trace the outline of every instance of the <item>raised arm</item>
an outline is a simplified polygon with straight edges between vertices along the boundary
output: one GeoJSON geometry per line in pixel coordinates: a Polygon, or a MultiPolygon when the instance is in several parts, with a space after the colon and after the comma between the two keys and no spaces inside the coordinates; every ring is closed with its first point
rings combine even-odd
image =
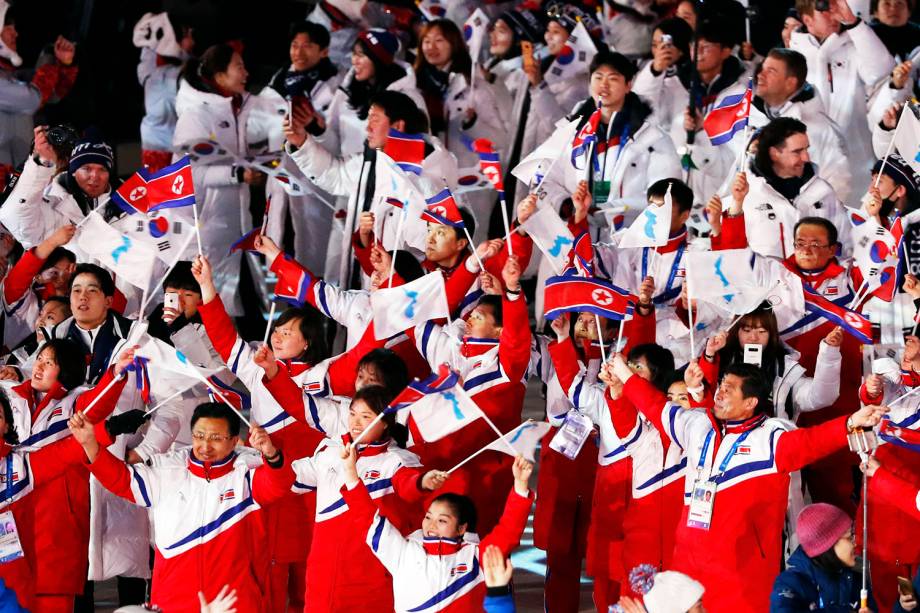
{"type": "Polygon", "coordinates": [[[519,546],[521,537],[526,526],[528,517],[534,498],[534,494],[529,488],[529,479],[533,469],[533,465],[519,455],[515,460],[512,468],[515,479],[514,487],[507,497],[503,513],[498,523],[489,534],[482,539],[479,547],[480,558],[490,544],[497,546],[506,557],[519,546]]]}

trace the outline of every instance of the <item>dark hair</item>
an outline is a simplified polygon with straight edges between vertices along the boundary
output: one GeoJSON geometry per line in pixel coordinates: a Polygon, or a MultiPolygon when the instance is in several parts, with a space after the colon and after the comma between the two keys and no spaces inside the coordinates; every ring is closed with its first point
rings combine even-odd
{"type": "Polygon", "coordinates": [[[666,393],[669,385],[669,376],[674,370],[674,359],[671,351],[657,344],[651,343],[645,343],[637,346],[631,349],[627,357],[628,361],[635,361],[644,357],[646,361],[651,377],[650,382],[657,388],[666,393]]]}
{"type": "Polygon", "coordinates": [[[421,42],[428,33],[435,28],[439,29],[442,35],[451,46],[450,71],[462,74],[469,78],[471,73],[472,63],[463,35],[458,26],[452,21],[444,18],[431,21],[423,26],[418,37],[419,43],[417,56],[413,67],[417,71],[427,64],[423,54],[421,42]]]}
{"type": "MultiPolygon", "coordinates": [[[[466,208],[461,208],[457,207],[464,225],[470,236],[475,235],[476,224],[475,219],[471,211],[466,208]]],[[[467,239],[466,232],[458,228],[454,228],[457,240],[463,239],[467,239]]],[[[475,249],[474,245],[470,244],[468,248],[475,249]]]]}
{"type": "Polygon", "coordinates": [[[773,407],[770,397],[772,386],[772,381],[768,383],[765,378],[764,373],[761,369],[751,364],[741,363],[735,363],[728,366],[724,371],[722,377],[729,375],[739,377],[742,381],[741,390],[743,399],[754,398],[758,401],[754,411],[755,415],[762,413],[773,416],[773,407]]]}
{"type": "Polygon", "coordinates": [[[378,378],[382,380],[382,386],[394,397],[406,387],[410,380],[406,364],[393,350],[384,348],[376,348],[363,356],[358,363],[357,368],[373,368],[378,378]]]}
{"type": "Polygon", "coordinates": [[[217,74],[226,72],[236,50],[230,44],[224,43],[218,43],[206,49],[199,59],[197,69],[199,76],[204,80],[213,82],[217,74]]]}
{"type": "Polygon", "coordinates": [[[458,526],[465,524],[467,532],[475,532],[477,527],[478,515],[476,508],[471,498],[457,493],[449,492],[440,495],[433,499],[431,503],[441,502],[450,507],[451,511],[457,518],[458,522],[458,526]]]}
{"type": "Polygon", "coordinates": [[[239,436],[241,429],[241,423],[238,417],[231,408],[221,402],[207,402],[198,405],[194,410],[191,418],[190,427],[193,428],[199,419],[203,418],[218,419],[224,419],[227,423],[230,436],[239,436]]]}
{"type": "Polygon", "coordinates": [[[409,251],[400,249],[396,251],[394,265],[394,269],[401,279],[407,283],[417,279],[426,274],[420,263],[409,251]]]}
{"type": "Polygon", "coordinates": [[[659,30],[664,34],[671,36],[673,45],[682,53],[682,59],[688,58],[690,54],[690,46],[693,36],[693,30],[687,22],[678,17],[674,17],[665,19],[658,23],[655,28],[659,30]]]}
{"type": "Polygon", "coordinates": [[[816,556],[809,556],[813,563],[819,568],[829,574],[834,575],[847,569],[847,567],[840,559],[836,553],[833,544],[830,548],[816,556]]]}
{"type": "MultiPolygon", "coordinates": [[[[879,2],[879,0],[870,0],[870,13],[874,15],[877,11],[879,2]]],[[[916,7],[916,0],[906,0],[909,12],[912,14],[916,7]]],[[[909,17],[909,22],[914,20],[909,17]]]]}
{"type": "Polygon", "coordinates": [[[323,318],[317,310],[311,306],[306,305],[303,307],[289,308],[282,312],[272,326],[272,330],[295,319],[300,319],[298,329],[308,345],[306,349],[300,357],[301,360],[311,365],[315,365],[330,356],[326,344],[323,318]]]}
{"type": "Polygon", "coordinates": [[[492,315],[495,320],[497,326],[503,326],[502,301],[502,297],[497,295],[483,295],[479,301],[479,306],[485,306],[489,308],[492,315]]]}
{"type": "Polygon", "coordinates": [[[796,77],[797,87],[800,88],[806,83],[808,69],[806,60],[803,54],[797,51],[783,47],[778,47],[770,50],[767,56],[783,62],[786,68],[787,75],[796,77]]]}
{"type": "MultiPolygon", "coordinates": [[[[383,413],[389,403],[396,396],[385,387],[381,385],[371,385],[356,391],[352,399],[352,405],[360,400],[377,415],[383,413]]],[[[381,421],[387,425],[386,434],[395,441],[399,447],[405,448],[409,433],[407,427],[396,421],[396,412],[385,414],[381,421]]]]}
{"type": "Polygon", "coordinates": [[[192,265],[190,261],[179,261],[164,279],[162,285],[164,291],[167,287],[194,292],[201,294],[202,292],[200,285],[194,277],[191,271],[192,265]]]}
{"type": "Polygon", "coordinates": [[[62,247],[55,247],[45,260],[39,270],[39,273],[49,269],[57,264],[60,260],[66,260],[71,263],[76,263],[76,257],[74,253],[62,247]]]}
{"type": "Polygon", "coordinates": [[[637,72],[637,68],[634,62],[622,54],[605,48],[600,50],[594,57],[591,62],[589,68],[589,75],[592,74],[602,66],[607,66],[623,76],[627,82],[631,81],[637,72]]]}
{"type": "Polygon", "coordinates": [[[78,276],[82,274],[88,274],[93,276],[96,280],[105,296],[110,297],[114,296],[115,290],[115,284],[109,272],[97,265],[89,263],[82,263],[77,265],[70,279],[68,286],[68,292],[72,291],[73,284],[78,276]]]}
{"type": "Polygon", "coordinates": [[[683,369],[673,370],[668,373],[665,373],[663,380],[665,386],[663,391],[667,392],[671,385],[679,382],[681,383],[685,383],[684,373],[686,369],[682,368],[683,369]]]}
{"type": "Polygon", "coordinates": [[[685,183],[678,179],[669,178],[656,181],[647,189],[647,201],[654,197],[659,197],[663,198],[670,185],[672,201],[677,207],[680,213],[689,212],[692,208],[694,197],[692,189],[685,183]]]}
{"type": "Polygon", "coordinates": [[[807,128],[805,124],[796,119],[788,117],[780,117],[774,119],[761,129],[758,136],[758,145],[755,157],[755,164],[758,170],[763,173],[772,173],[772,163],[769,152],[770,147],[782,148],[787,138],[795,134],[807,134],[807,128]]]}
{"type": "Polygon", "coordinates": [[[821,227],[826,231],[830,245],[835,245],[838,241],[838,230],[834,224],[829,220],[825,218],[813,216],[808,216],[799,219],[794,227],[793,238],[801,225],[812,225],[821,227]]]}
{"type": "Polygon", "coordinates": [[[401,120],[406,123],[404,132],[412,134],[428,132],[428,119],[411,98],[402,92],[385,90],[375,94],[370,98],[369,106],[379,106],[392,124],[401,120]]]}
{"type": "Polygon", "coordinates": [[[736,42],[737,34],[730,27],[726,27],[726,23],[722,20],[716,19],[708,19],[698,23],[696,34],[698,40],[705,40],[711,43],[719,44],[723,49],[728,48],[732,48],[736,42]]]}
{"type": "Polygon", "coordinates": [[[58,381],[64,389],[69,391],[83,384],[86,378],[86,357],[84,352],[75,342],[62,338],[54,338],[42,344],[36,355],[40,354],[47,349],[51,349],[54,354],[54,359],[59,368],[58,381]]]}
{"type": "Polygon", "coordinates": [[[17,445],[20,441],[14,423],[14,418],[11,405],[7,394],[4,390],[0,390],[0,408],[2,408],[4,419],[7,426],[7,431],[3,437],[4,442],[10,445],[17,445]]]}
{"type": "Polygon", "coordinates": [[[330,33],[325,27],[317,23],[309,21],[302,21],[291,25],[289,37],[291,41],[299,34],[304,34],[308,36],[311,43],[317,44],[321,50],[328,48],[330,43],[330,33]]]}
{"type": "Polygon", "coordinates": [[[760,325],[768,331],[768,341],[763,350],[760,371],[771,387],[775,378],[784,374],[785,368],[785,358],[787,351],[780,338],[776,318],[771,305],[765,301],[757,308],[741,317],[737,324],[729,331],[726,345],[719,351],[721,375],[725,374],[730,366],[743,363],[743,348],[740,343],[738,334],[740,329],[745,325],[760,325]]]}
{"type": "Polygon", "coordinates": [[[61,304],[66,310],[69,317],[72,313],[69,298],[62,296],[55,296],[57,295],[48,297],[45,301],[45,304],[47,304],[55,302],[61,304]]]}

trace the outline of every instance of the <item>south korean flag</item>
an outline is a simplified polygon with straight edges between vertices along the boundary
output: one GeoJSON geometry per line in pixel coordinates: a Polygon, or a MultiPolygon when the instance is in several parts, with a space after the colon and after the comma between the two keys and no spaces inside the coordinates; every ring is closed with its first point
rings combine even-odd
{"type": "Polygon", "coordinates": [[[191,260],[196,254],[194,239],[195,229],[193,216],[189,207],[156,210],[146,214],[137,214],[126,216],[111,222],[112,226],[132,238],[150,244],[155,248],[158,258],[168,265],[177,260],[191,260]]]}

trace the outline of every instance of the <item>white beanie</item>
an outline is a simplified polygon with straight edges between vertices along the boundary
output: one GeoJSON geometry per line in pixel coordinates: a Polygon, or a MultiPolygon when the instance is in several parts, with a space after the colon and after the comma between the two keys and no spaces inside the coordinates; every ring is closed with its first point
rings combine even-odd
{"type": "MultiPolygon", "coordinates": [[[[22,63],[21,57],[13,50],[8,47],[0,40],[0,58],[7,58],[14,67],[19,67],[22,63]]],[[[5,0],[0,0],[0,28],[2,28],[4,23],[6,14],[9,8],[9,3],[5,0]]]]}
{"type": "Polygon", "coordinates": [[[704,593],[704,588],[702,584],[686,575],[675,571],[665,571],[654,574],[654,583],[650,590],[642,597],[648,613],[685,613],[701,599],[704,593]]]}
{"type": "Polygon", "coordinates": [[[159,56],[178,58],[182,58],[183,52],[177,41],[174,30],[166,12],[158,13],[145,13],[134,27],[133,36],[133,42],[136,47],[153,49],[159,56]]]}

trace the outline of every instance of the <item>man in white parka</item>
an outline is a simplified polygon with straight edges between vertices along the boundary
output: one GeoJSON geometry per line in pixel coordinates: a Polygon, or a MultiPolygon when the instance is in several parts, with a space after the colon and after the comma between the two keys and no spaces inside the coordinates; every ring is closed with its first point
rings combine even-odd
{"type": "Polygon", "coordinates": [[[870,27],[855,15],[845,0],[830,0],[830,11],[816,11],[815,0],[797,0],[796,8],[804,23],[806,31],[793,32],[790,47],[805,56],[808,67],[808,81],[814,85],[831,117],[844,132],[852,178],[851,193],[862,194],[867,191],[871,167],[873,163],[870,126],[867,120],[869,103],[879,85],[895,67],[894,59],[870,27]]]}
{"type": "Polygon", "coordinates": [[[776,48],[771,50],[764,60],[756,81],[756,94],[751,102],[750,125],[758,130],[777,117],[790,117],[803,122],[808,127],[809,153],[817,167],[818,175],[831,184],[840,200],[846,202],[850,194],[850,166],[845,154],[846,148],[840,128],[831,120],[814,86],[806,81],[807,65],[804,56],[795,50],[776,48]]]}

